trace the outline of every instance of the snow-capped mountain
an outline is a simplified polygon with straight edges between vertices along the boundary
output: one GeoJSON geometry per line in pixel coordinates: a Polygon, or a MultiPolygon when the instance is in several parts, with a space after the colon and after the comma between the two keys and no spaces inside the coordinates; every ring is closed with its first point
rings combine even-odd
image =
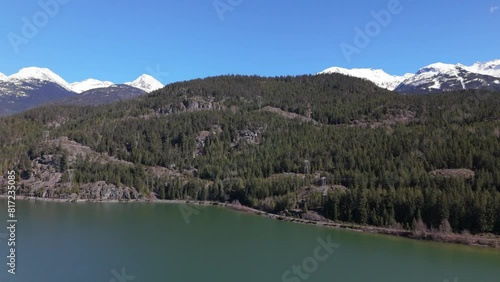
{"type": "Polygon", "coordinates": [[[455,90],[462,89],[466,89],[466,85],[463,77],[467,71],[459,65],[455,65],[440,63],[435,63],[422,68],[416,73],[416,75],[404,81],[399,89],[404,88],[408,86],[416,88],[423,91],[432,90],[440,90],[443,84],[452,80],[456,83],[451,83],[451,87],[455,90]]]}
{"type": "Polygon", "coordinates": [[[397,92],[410,93],[425,93],[474,89],[500,90],[500,84],[498,78],[476,72],[481,70],[486,71],[485,68],[480,66],[480,64],[471,67],[467,67],[460,64],[452,65],[453,64],[435,63],[422,68],[413,76],[405,80],[395,89],[397,92]]]}
{"type": "Polygon", "coordinates": [[[124,84],[138,88],[147,92],[151,92],[153,91],[164,87],[164,85],[160,82],[151,76],[146,74],[144,74],[135,80],[131,82],[127,82],[124,84]]]}
{"type": "Polygon", "coordinates": [[[381,88],[385,88],[389,90],[393,90],[402,82],[406,79],[410,78],[414,74],[408,74],[401,76],[391,75],[380,69],[370,69],[366,68],[352,69],[348,69],[337,67],[332,67],[320,72],[320,74],[337,73],[354,77],[365,79],[371,81],[381,88]]]}
{"type": "MultiPolygon", "coordinates": [[[[58,97],[64,93],[72,93],[71,86],[63,79],[49,69],[43,68],[30,67],[21,69],[18,73],[13,74],[9,76],[3,76],[0,80],[0,97],[27,97],[41,89],[46,90],[50,88],[53,92],[45,94],[51,97],[58,97]]],[[[37,97],[37,99],[41,99],[43,97],[37,97]]]]}
{"type": "Polygon", "coordinates": [[[24,110],[55,100],[69,97],[77,94],[46,78],[37,79],[31,78],[25,80],[18,77],[14,78],[6,77],[0,81],[0,115],[6,115],[24,111],[24,110]]]}
{"type": "Polygon", "coordinates": [[[68,91],[72,91],[70,85],[63,79],[58,75],[46,68],[28,67],[22,69],[18,72],[3,79],[3,81],[7,81],[16,84],[20,84],[30,82],[28,83],[51,82],[57,84],[68,91]]]}
{"type": "Polygon", "coordinates": [[[127,85],[117,85],[109,81],[101,81],[94,79],[88,79],[81,82],[69,83],[59,76],[47,68],[29,67],[21,69],[18,73],[7,76],[0,73],[0,115],[10,114],[22,111],[41,104],[46,104],[55,100],[64,99],[72,100],[75,96],[85,94],[88,90],[99,89],[99,95],[92,95],[95,99],[94,104],[105,103],[116,100],[122,100],[144,94],[163,87],[161,83],[149,75],[143,75],[127,85]],[[117,95],[113,98],[109,95],[117,95]],[[114,89],[105,89],[112,87],[114,89]]]}
{"type": "MultiPolygon", "coordinates": [[[[54,83],[71,92],[80,93],[93,89],[108,87],[116,84],[109,81],[102,81],[90,78],[80,82],[69,83],[49,69],[45,68],[31,67],[21,69],[18,73],[7,76],[1,73],[0,74],[0,81],[18,85],[26,84],[29,83],[34,84],[42,82],[49,82],[54,83]]],[[[133,81],[125,83],[126,84],[140,89],[149,92],[163,87],[163,84],[151,76],[146,74],[145,74],[133,81]]],[[[1,88],[0,90],[0,94],[2,94],[1,88]]]]}
{"type": "Polygon", "coordinates": [[[320,74],[331,73],[338,73],[368,80],[380,87],[404,93],[423,93],[438,92],[469,89],[479,89],[500,90],[500,59],[482,63],[476,63],[471,66],[466,66],[459,64],[455,64],[435,63],[422,68],[415,74],[408,74],[401,76],[391,75],[380,69],[348,69],[337,67],[333,67],[320,72],[320,74]]]}
{"type": "Polygon", "coordinates": [[[95,79],[90,78],[92,79],[87,79],[81,82],[75,82],[70,84],[72,91],[73,91],[79,94],[86,91],[93,89],[108,87],[114,85],[114,83],[109,81],[102,81],[95,79]]]}
{"type": "MultiPolygon", "coordinates": [[[[133,81],[124,83],[125,84],[139,89],[147,92],[151,92],[158,89],[163,88],[163,84],[151,76],[143,73],[140,77],[133,81]]],[[[98,89],[113,86],[118,84],[108,81],[102,81],[94,79],[88,79],[81,82],[75,82],[70,84],[73,91],[79,94],[89,90],[98,89]]]]}
{"type": "Polygon", "coordinates": [[[500,59],[496,60],[495,60],[483,63],[479,62],[477,62],[471,66],[467,67],[463,67],[468,71],[485,75],[489,75],[491,76],[500,78],[500,59]]]}

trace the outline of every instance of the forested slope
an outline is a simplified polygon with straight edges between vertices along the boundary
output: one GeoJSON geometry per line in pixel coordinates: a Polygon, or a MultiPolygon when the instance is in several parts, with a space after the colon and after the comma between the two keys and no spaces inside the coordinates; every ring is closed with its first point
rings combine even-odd
{"type": "Polygon", "coordinates": [[[34,167],[46,155],[52,156],[49,166],[63,175],[57,183],[69,183],[68,169],[74,169],[75,178],[59,192],[58,197],[68,197],[86,183],[101,181],[118,186],[134,187],[144,195],[165,199],[187,199],[229,201],[237,200],[245,205],[276,213],[303,210],[316,212],[333,220],[380,226],[401,226],[410,230],[423,225],[429,228],[451,229],[456,232],[467,230],[473,233],[500,233],[500,94],[480,90],[427,95],[400,95],[377,87],[368,81],[334,74],[328,75],[270,78],[241,76],[225,76],[175,83],[141,98],[98,107],[43,107],[0,120],[1,168],[4,173],[14,166],[25,180],[21,191],[40,196],[47,187],[31,187],[28,180],[41,177],[34,167]],[[65,136],[96,151],[130,163],[96,161],[88,157],[75,155],[49,141],[44,141],[44,131],[50,131],[50,140],[65,136]],[[464,175],[448,169],[463,169],[464,175]]]}

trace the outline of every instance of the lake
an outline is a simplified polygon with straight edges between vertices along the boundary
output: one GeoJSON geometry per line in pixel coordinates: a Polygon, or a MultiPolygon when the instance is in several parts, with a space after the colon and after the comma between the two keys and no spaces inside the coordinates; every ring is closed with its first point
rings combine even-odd
{"type": "Polygon", "coordinates": [[[16,252],[16,275],[7,274],[7,204],[5,199],[0,199],[0,233],[4,234],[0,239],[0,281],[31,282],[62,282],[187,281],[233,282],[268,281],[326,281],[443,282],[475,282],[500,281],[500,250],[429,242],[288,223],[233,211],[218,207],[204,207],[151,203],[61,203],[17,201],[16,252]]]}

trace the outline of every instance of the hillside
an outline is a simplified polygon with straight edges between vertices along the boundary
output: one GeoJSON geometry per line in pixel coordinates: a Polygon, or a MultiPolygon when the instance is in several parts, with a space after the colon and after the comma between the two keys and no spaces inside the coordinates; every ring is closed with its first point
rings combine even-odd
{"type": "Polygon", "coordinates": [[[336,74],[267,78],[252,76],[222,76],[171,84],[150,94],[134,99],[97,107],[52,106],[39,108],[17,115],[0,119],[1,168],[3,172],[15,167],[22,176],[21,194],[43,197],[78,198],[96,200],[142,198],[206,200],[226,202],[238,201],[247,206],[278,214],[293,214],[300,217],[321,216],[336,221],[387,227],[400,227],[411,230],[433,228],[445,232],[500,233],[500,93],[476,90],[428,95],[400,95],[380,88],[368,81],[336,74]],[[73,147],[60,143],[68,137],[73,147]],[[472,171],[466,174],[453,174],[453,171],[472,171]]]}
{"type": "Polygon", "coordinates": [[[62,105],[87,106],[94,106],[112,103],[115,102],[130,99],[146,94],[145,91],[138,88],[123,84],[119,85],[114,85],[101,88],[97,88],[89,90],[83,92],[78,95],[54,101],[47,104],[62,105]]]}

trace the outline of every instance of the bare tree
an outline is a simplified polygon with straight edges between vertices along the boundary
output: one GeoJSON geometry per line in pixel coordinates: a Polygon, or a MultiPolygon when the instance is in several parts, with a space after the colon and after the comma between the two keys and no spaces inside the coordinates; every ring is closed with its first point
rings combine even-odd
{"type": "Polygon", "coordinates": [[[414,230],[414,235],[418,237],[420,237],[425,236],[425,235],[427,232],[427,228],[426,224],[421,220],[423,219],[420,219],[416,222],[414,230]]]}
{"type": "Polygon", "coordinates": [[[441,233],[448,234],[452,233],[452,231],[453,231],[449,222],[447,219],[443,219],[443,220],[440,226],[439,225],[439,230],[441,233]]]}

